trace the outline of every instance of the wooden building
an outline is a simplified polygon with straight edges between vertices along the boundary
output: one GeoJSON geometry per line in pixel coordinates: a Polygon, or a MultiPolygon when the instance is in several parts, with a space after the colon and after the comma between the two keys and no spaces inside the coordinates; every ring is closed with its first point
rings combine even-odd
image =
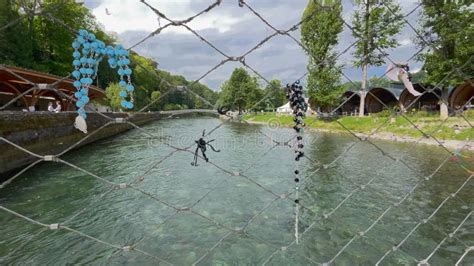
{"type": "MultiPolygon", "coordinates": [[[[34,106],[36,111],[46,111],[48,102],[58,101],[62,101],[62,110],[76,110],[74,99],[74,94],[77,90],[73,85],[74,80],[36,71],[22,68],[4,65],[0,65],[0,111],[7,110],[28,110],[30,106],[34,106]],[[54,88],[49,87],[53,84],[54,88]]],[[[104,98],[106,92],[92,85],[89,89],[89,97],[91,100],[104,98]]]]}

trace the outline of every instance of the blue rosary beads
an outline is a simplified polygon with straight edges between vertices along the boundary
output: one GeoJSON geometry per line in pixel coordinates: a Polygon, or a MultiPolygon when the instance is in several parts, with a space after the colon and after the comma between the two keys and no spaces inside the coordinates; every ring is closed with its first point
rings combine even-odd
{"type": "Polygon", "coordinates": [[[74,51],[72,55],[74,59],[72,63],[75,69],[72,74],[75,80],[73,84],[76,89],[74,96],[77,99],[76,104],[78,116],[76,119],[75,127],[87,134],[87,127],[85,121],[87,117],[85,109],[86,104],[90,101],[89,96],[89,88],[96,77],[99,64],[106,55],[110,68],[118,68],[117,72],[120,77],[119,85],[122,89],[119,94],[122,100],[120,105],[126,109],[132,109],[134,106],[132,102],[131,97],[134,87],[131,82],[131,78],[132,70],[129,66],[130,62],[129,56],[129,52],[120,45],[114,47],[110,46],[106,46],[104,42],[97,40],[95,35],[81,28],[72,44],[74,51]]]}

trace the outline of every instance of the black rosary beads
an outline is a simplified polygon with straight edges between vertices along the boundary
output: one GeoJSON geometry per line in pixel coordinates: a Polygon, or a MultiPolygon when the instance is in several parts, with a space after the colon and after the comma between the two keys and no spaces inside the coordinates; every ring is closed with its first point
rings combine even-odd
{"type": "Polygon", "coordinates": [[[198,158],[198,153],[200,149],[201,151],[201,153],[205,161],[208,162],[209,160],[207,156],[206,155],[207,146],[208,146],[215,152],[219,152],[221,151],[216,149],[210,144],[209,143],[214,141],[216,139],[213,139],[209,141],[204,140],[205,135],[205,131],[204,129],[202,135],[198,140],[194,140],[197,145],[196,149],[194,153],[194,158],[192,163],[191,161],[191,165],[194,166],[198,166],[197,160],[198,158]]]}
{"type": "Polygon", "coordinates": [[[290,107],[292,108],[293,112],[295,125],[293,127],[297,134],[297,139],[295,147],[295,152],[296,154],[295,161],[299,161],[304,155],[303,148],[304,148],[303,141],[301,134],[305,125],[304,120],[305,114],[308,108],[308,106],[304,99],[303,94],[303,89],[298,81],[291,85],[287,85],[287,97],[290,103],[290,107]]]}
{"type": "Polygon", "coordinates": [[[286,85],[287,93],[287,97],[293,112],[295,125],[293,127],[297,135],[296,137],[296,141],[294,145],[295,159],[294,173],[295,191],[296,192],[295,197],[295,238],[297,245],[299,242],[299,185],[300,180],[299,176],[300,172],[298,169],[298,162],[304,155],[303,149],[304,147],[303,142],[303,138],[301,135],[303,132],[303,127],[305,126],[304,119],[308,106],[304,99],[303,94],[303,89],[301,85],[299,85],[299,80],[291,85],[286,85]]]}

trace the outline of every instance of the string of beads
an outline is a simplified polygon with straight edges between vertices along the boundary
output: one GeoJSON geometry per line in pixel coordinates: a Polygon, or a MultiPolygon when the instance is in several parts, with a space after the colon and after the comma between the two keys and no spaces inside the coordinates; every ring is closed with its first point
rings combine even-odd
{"type": "Polygon", "coordinates": [[[297,244],[299,241],[299,235],[298,231],[299,221],[299,184],[300,180],[299,176],[300,172],[299,170],[298,163],[304,155],[303,148],[304,148],[303,139],[302,135],[304,126],[305,126],[304,119],[308,106],[304,99],[303,94],[303,87],[299,84],[299,80],[291,85],[286,86],[288,100],[293,111],[294,116],[293,121],[296,123],[293,127],[297,135],[296,140],[294,147],[295,158],[294,175],[295,189],[296,193],[295,200],[295,237],[297,244]]]}
{"type": "Polygon", "coordinates": [[[120,105],[124,108],[131,110],[134,106],[132,102],[131,93],[135,90],[131,82],[131,78],[132,70],[129,66],[130,62],[129,57],[129,52],[120,45],[114,47],[105,45],[103,41],[97,40],[95,35],[82,28],[71,45],[74,49],[73,56],[73,65],[75,69],[71,74],[75,79],[73,84],[76,89],[74,96],[77,99],[76,104],[78,115],[85,119],[88,117],[85,111],[85,105],[90,101],[89,96],[89,88],[93,81],[97,76],[99,63],[102,61],[104,56],[109,56],[108,63],[111,68],[118,68],[117,72],[120,77],[119,85],[122,89],[119,94],[122,100],[120,105]],[[130,96],[130,100],[126,99],[130,96]]]}

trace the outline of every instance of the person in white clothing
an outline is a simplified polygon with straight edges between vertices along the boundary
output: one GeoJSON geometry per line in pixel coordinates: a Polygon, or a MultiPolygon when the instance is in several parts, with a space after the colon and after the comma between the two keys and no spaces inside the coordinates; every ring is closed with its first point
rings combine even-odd
{"type": "Polygon", "coordinates": [[[53,112],[54,110],[53,103],[51,102],[48,103],[48,108],[47,109],[49,112],[53,112]]]}
{"type": "Polygon", "coordinates": [[[59,113],[61,110],[61,102],[60,101],[56,101],[56,108],[54,110],[55,113],[59,113]]]}

